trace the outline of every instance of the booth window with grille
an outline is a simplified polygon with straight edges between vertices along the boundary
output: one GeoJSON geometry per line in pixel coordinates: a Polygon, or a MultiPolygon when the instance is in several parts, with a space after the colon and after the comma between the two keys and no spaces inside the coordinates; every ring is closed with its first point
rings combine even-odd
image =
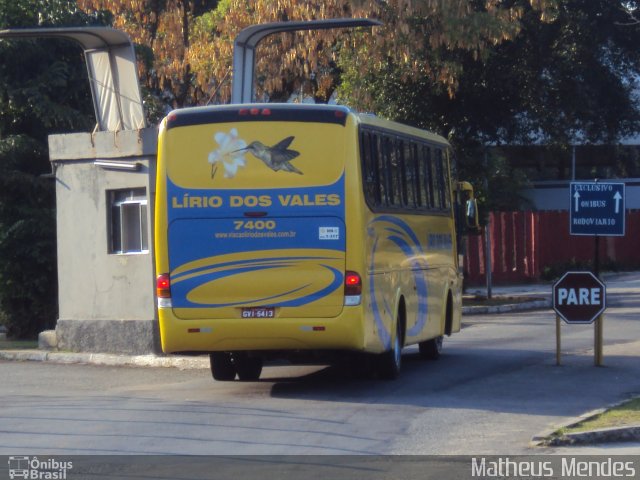
{"type": "Polygon", "coordinates": [[[136,254],[149,252],[148,237],[148,203],[145,188],[133,188],[135,189],[112,190],[107,192],[110,209],[110,238],[109,253],[116,254],[136,254]]]}

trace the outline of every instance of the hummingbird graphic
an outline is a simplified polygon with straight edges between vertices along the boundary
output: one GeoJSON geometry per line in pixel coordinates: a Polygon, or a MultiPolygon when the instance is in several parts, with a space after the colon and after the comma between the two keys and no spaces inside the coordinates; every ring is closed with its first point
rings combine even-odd
{"type": "Polygon", "coordinates": [[[244,148],[237,150],[240,151],[245,150],[249,152],[274,171],[282,170],[302,175],[304,173],[292,165],[290,161],[299,156],[300,152],[288,148],[294,139],[293,135],[282,140],[272,147],[268,147],[259,141],[254,141],[244,148]]]}

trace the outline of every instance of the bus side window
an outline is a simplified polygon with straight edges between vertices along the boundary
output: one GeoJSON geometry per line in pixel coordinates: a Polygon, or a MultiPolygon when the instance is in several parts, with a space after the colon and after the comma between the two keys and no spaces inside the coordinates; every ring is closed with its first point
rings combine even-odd
{"type": "Polygon", "coordinates": [[[376,161],[378,176],[378,184],[380,192],[380,201],[379,206],[384,206],[388,205],[388,198],[389,194],[388,187],[388,176],[386,166],[386,151],[385,140],[383,136],[378,134],[375,141],[376,161]]]}
{"type": "Polygon", "coordinates": [[[426,170],[426,159],[424,151],[424,146],[420,145],[416,145],[416,184],[417,202],[421,210],[428,210],[429,206],[427,184],[426,179],[427,175],[426,170]]]}
{"type": "Polygon", "coordinates": [[[393,206],[395,202],[394,195],[394,191],[392,177],[392,162],[391,158],[392,144],[391,138],[386,135],[381,136],[382,150],[381,166],[382,168],[382,183],[384,187],[385,195],[383,199],[384,205],[388,207],[393,206]]]}
{"type": "Polygon", "coordinates": [[[389,138],[389,169],[391,185],[391,189],[393,192],[392,204],[391,202],[390,206],[399,207],[406,205],[405,198],[406,197],[403,184],[403,177],[402,146],[402,141],[396,138],[389,138]]]}
{"type": "Polygon", "coordinates": [[[443,204],[445,209],[450,210],[451,208],[451,200],[452,192],[451,188],[450,167],[450,153],[447,149],[442,157],[443,186],[444,203],[443,204]]]}
{"type": "Polygon", "coordinates": [[[423,148],[423,157],[422,161],[424,168],[423,186],[424,186],[426,190],[427,198],[426,208],[431,209],[435,208],[435,204],[433,183],[433,179],[432,156],[430,147],[425,145],[423,148]]]}
{"type": "Polygon", "coordinates": [[[371,132],[363,131],[361,134],[361,150],[363,171],[364,191],[366,200],[373,206],[379,206],[381,202],[380,182],[379,177],[378,166],[376,161],[377,153],[375,142],[375,135],[371,132]]]}
{"type": "Polygon", "coordinates": [[[414,153],[415,149],[415,143],[410,141],[404,141],[402,151],[402,162],[403,166],[402,170],[403,174],[402,183],[404,187],[405,202],[404,206],[411,208],[417,207],[415,174],[416,170],[416,161],[414,153]]]}
{"type": "Polygon", "coordinates": [[[415,204],[418,209],[423,209],[424,207],[423,188],[420,180],[421,176],[420,171],[421,166],[420,165],[419,147],[417,143],[413,142],[411,145],[411,152],[410,157],[412,158],[410,168],[411,168],[414,197],[415,204]]]}
{"type": "Polygon", "coordinates": [[[432,157],[432,166],[431,170],[432,176],[432,181],[433,197],[434,201],[433,208],[437,210],[441,210],[444,208],[443,195],[443,183],[442,160],[442,151],[440,148],[436,148],[432,157]]]}

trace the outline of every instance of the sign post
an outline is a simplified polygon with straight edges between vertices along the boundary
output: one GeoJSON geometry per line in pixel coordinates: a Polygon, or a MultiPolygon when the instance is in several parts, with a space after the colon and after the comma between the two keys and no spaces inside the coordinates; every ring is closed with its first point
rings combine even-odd
{"type": "Polygon", "coordinates": [[[560,348],[561,344],[560,335],[560,317],[568,324],[590,324],[596,321],[594,336],[594,357],[596,366],[601,366],[603,361],[602,315],[606,307],[606,287],[592,272],[567,272],[553,285],[553,308],[557,314],[556,321],[556,363],[560,366],[560,348]]]}
{"type": "Polygon", "coordinates": [[[561,321],[560,316],[556,314],[556,365],[559,366],[561,365],[561,321]]]}
{"type": "Polygon", "coordinates": [[[600,314],[597,318],[595,322],[595,328],[594,351],[594,361],[596,366],[602,366],[603,362],[603,328],[604,314],[600,314]]]}
{"type": "MultiPolygon", "coordinates": [[[[554,287],[554,309],[568,323],[592,323],[597,318],[594,331],[594,346],[595,364],[598,366],[602,365],[603,357],[603,332],[604,290],[604,286],[597,278],[599,274],[599,236],[625,236],[625,184],[621,182],[600,182],[596,180],[591,182],[570,182],[570,235],[590,235],[595,237],[594,268],[595,275],[589,273],[602,287],[602,307],[597,315],[593,316],[589,322],[575,322],[562,315],[556,307],[555,299],[557,283],[554,287]]],[[[576,272],[568,272],[560,281],[570,274],[576,272]]],[[[562,304],[557,307],[562,309],[562,304]]]]}

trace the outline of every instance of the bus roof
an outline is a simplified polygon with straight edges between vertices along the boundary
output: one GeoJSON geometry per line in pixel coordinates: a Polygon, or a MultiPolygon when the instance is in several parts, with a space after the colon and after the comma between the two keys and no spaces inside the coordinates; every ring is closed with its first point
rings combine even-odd
{"type": "Polygon", "coordinates": [[[269,121],[288,121],[292,120],[301,121],[333,123],[345,125],[347,116],[353,115],[357,124],[370,126],[386,130],[399,135],[404,135],[422,138],[446,146],[450,145],[446,139],[436,134],[400,123],[380,118],[372,114],[359,113],[340,105],[313,104],[273,103],[257,103],[253,104],[237,104],[182,108],[174,110],[168,114],[166,128],[210,123],[260,120],[269,121]]]}
{"type": "Polygon", "coordinates": [[[259,120],[264,121],[301,121],[329,123],[334,123],[345,125],[346,119],[350,112],[348,108],[336,105],[297,104],[268,103],[270,104],[236,104],[215,106],[195,107],[177,109],[169,113],[166,119],[166,128],[211,123],[253,121],[259,120]]]}
{"type": "Polygon", "coordinates": [[[356,113],[352,112],[357,118],[359,124],[366,125],[390,131],[395,134],[404,135],[422,138],[432,142],[440,144],[444,146],[449,146],[449,142],[443,137],[429,131],[421,129],[397,122],[384,119],[371,114],[356,113]]]}

